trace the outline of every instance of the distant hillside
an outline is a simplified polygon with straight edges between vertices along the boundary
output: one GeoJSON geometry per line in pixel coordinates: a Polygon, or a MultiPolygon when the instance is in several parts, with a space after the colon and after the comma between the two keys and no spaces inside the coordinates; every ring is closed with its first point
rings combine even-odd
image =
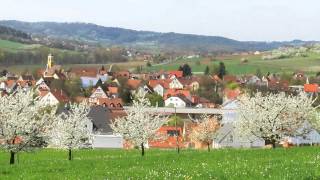
{"type": "Polygon", "coordinates": [[[0,39],[13,41],[25,43],[31,43],[32,41],[32,39],[30,35],[24,32],[8,27],[4,26],[0,26],[0,39]]]}
{"type": "Polygon", "coordinates": [[[94,24],[80,23],[66,23],[44,22],[36,22],[34,23],[18,21],[0,21],[0,25],[2,25],[24,31],[33,35],[42,35],[54,38],[60,38],[72,40],[83,41],[112,45],[121,45],[133,47],[156,48],[164,50],[200,51],[208,52],[221,52],[244,51],[267,50],[273,49],[285,45],[295,45],[296,42],[301,43],[306,43],[302,41],[282,42],[274,42],[270,43],[264,42],[243,42],[217,36],[207,36],[172,33],[162,33],[146,31],[138,31],[120,28],[107,27],[99,26],[94,24]]]}

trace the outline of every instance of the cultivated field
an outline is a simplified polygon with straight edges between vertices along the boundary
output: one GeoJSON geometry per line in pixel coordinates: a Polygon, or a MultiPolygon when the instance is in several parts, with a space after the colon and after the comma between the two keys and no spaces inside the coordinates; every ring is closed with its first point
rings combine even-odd
{"type": "Polygon", "coordinates": [[[289,73],[297,71],[303,71],[309,73],[315,73],[320,71],[320,54],[308,54],[308,57],[296,57],[283,59],[267,60],[262,60],[262,55],[257,55],[239,56],[241,55],[233,56],[229,56],[217,57],[215,61],[203,58],[183,59],[178,60],[168,64],[146,68],[147,71],[158,71],[162,69],[165,70],[177,70],[180,65],[187,63],[191,66],[194,72],[204,72],[206,65],[210,67],[214,64],[218,65],[222,61],[226,66],[228,73],[233,74],[239,75],[248,74],[255,74],[258,68],[263,74],[268,72],[273,73],[278,73],[287,72],[289,73]],[[240,61],[244,58],[248,60],[247,64],[240,61]],[[196,62],[200,60],[200,65],[196,62]]]}
{"type": "Polygon", "coordinates": [[[138,150],[83,150],[74,152],[74,161],[67,161],[67,152],[55,150],[44,150],[32,153],[20,153],[18,159],[18,163],[14,165],[10,166],[8,153],[0,152],[0,179],[247,179],[300,179],[320,179],[320,147],[301,147],[301,148],[266,150],[268,149],[230,150],[214,150],[210,152],[190,150],[183,150],[179,156],[175,150],[148,150],[145,157],[141,157],[138,150]]]}

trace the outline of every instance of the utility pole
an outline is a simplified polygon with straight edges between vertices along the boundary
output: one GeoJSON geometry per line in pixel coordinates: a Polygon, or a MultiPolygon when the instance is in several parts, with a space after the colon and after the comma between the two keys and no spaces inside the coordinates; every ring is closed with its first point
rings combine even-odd
{"type": "Polygon", "coordinates": [[[177,118],[176,111],[176,107],[174,107],[175,109],[175,126],[176,134],[175,132],[176,136],[176,141],[177,149],[178,155],[180,153],[179,140],[179,135],[177,125],[177,118]]]}

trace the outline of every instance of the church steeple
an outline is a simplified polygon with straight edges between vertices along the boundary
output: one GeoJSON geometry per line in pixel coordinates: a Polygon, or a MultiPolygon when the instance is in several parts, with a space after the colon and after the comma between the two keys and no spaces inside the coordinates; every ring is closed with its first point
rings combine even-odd
{"type": "Polygon", "coordinates": [[[51,69],[53,64],[53,57],[50,53],[48,56],[47,65],[47,69],[51,69]]]}

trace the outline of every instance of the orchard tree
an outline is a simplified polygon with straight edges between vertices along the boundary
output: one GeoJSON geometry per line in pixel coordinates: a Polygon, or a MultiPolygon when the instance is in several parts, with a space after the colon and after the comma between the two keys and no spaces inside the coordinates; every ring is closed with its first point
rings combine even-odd
{"type": "Polygon", "coordinates": [[[264,139],[267,144],[271,144],[274,149],[275,144],[280,142],[285,137],[302,135],[308,131],[301,131],[306,125],[306,123],[312,119],[316,109],[312,105],[314,101],[304,93],[302,93],[296,96],[288,95],[284,93],[274,94],[268,94],[264,96],[260,93],[257,93],[254,97],[244,96],[240,97],[239,102],[239,120],[235,124],[239,132],[244,136],[253,136],[264,139]]]}
{"type": "Polygon", "coordinates": [[[39,101],[38,97],[34,98],[34,93],[31,91],[25,92],[19,89],[14,93],[10,95],[6,96],[0,97],[0,137],[1,141],[0,146],[4,149],[10,153],[10,164],[15,164],[15,156],[18,152],[32,150],[34,149],[43,146],[45,141],[47,137],[47,131],[51,126],[54,119],[55,119],[56,107],[44,107],[39,101]]]}
{"type": "Polygon", "coordinates": [[[122,135],[123,138],[131,143],[136,146],[141,146],[141,153],[143,157],[144,155],[145,144],[151,139],[154,138],[158,129],[167,121],[167,117],[160,114],[153,113],[147,110],[151,105],[150,101],[142,93],[138,93],[134,99],[132,105],[126,110],[127,116],[115,119],[111,126],[114,131],[114,133],[122,135]]]}
{"type": "Polygon", "coordinates": [[[67,107],[67,111],[59,115],[56,120],[51,130],[51,134],[50,145],[55,147],[68,150],[68,160],[72,160],[72,150],[81,148],[86,144],[90,143],[92,138],[91,139],[92,122],[88,116],[90,108],[85,101],[79,104],[69,104],[69,107],[67,107]]]}
{"type": "Polygon", "coordinates": [[[217,132],[220,127],[218,120],[214,117],[209,116],[205,114],[203,115],[202,115],[200,120],[196,120],[198,121],[198,126],[195,128],[194,129],[191,134],[191,139],[194,141],[196,141],[204,143],[207,145],[208,152],[210,152],[210,146],[213,141],[215,136],[217,132]]]}

